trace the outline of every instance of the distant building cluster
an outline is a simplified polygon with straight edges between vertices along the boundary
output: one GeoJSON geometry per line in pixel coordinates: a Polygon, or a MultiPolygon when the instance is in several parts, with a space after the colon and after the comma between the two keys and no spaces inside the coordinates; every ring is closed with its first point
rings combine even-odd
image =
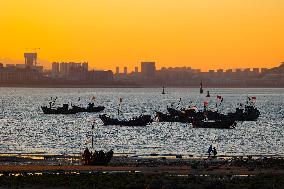
{"type": "Polygon", "coordinates": [[[59,79],[69,81],[93,81],[97,83],[109,83],[113,81],[113,73],[112,71],[108,71],[94,70],[89,71],[88,62],[78,63],[73,62],[69,62],[69,63],[65,62],[57,63],[59,62],[54,62],[53,64],[52,62],[51,78],[55,79],[59,79]]]}
{"type": "MultiPolygon", "coordinates": [[[[134,72],[130,73],[125,72],[121,73],[119,71],[119,67],[116,68],[115,80],[121,82],[138,85],[154,85],[181,86],[197,86],[202,80],[207,86],[222,87],[271,87],[284,86],[284,62],[278,67],[270,69],[266,68],[261,68],[229,69],[226,70],[222,69],[214,70],[210,70],[207,72],[203,72],[199,69],[193,69],[190,67],[168,67],[170,68],[163,67],[159,70],[156,70],[155,62],[141,62],[141,72],[138,72],[138,67],[135,67],[134,72]]],[[[125,67],[124,70],[128,70],[125,67]]]]}
{"type": "Polygon", "coordinates": [[[6,64],[6,68],[1,62],[0,65],[0,83],[14,83],[18,82],[22,83],[27,82],[34,82],[38,81],[42,79],[43,71],[43,67],[37,65],[37,53],[25,53],[24,56],[25,60],[25,64],[6,64]]]}
{"type": "Polygon", "coordinates": [[[52,64],[51,77],[53,78],[57,78],[69,80],[85,80],[87,79],[88,69],[88,62],[78,63],[72,62],[66,63],[68,62],[60,62],[62,63],[57,62],[53,62],[52,64]]]}
{"type": "Polygon", "coordinates": [[[54,85],[83,85],[81,84],[90,85],[135,86],[171,86],[175,87],[188,86],[198,86],[201,81],[207,86],[216,87],[284,87],[284,63],[277,67],[271,69],[263,68],[229,69],[225,70],[221,69],[215,70],[210,70],[207,72],[203,72],[199,69],[193,69],[190,67],[163,67],[158,71],[156,67],[156,63],[152,61],[148,62],[141,62],[140,69],[136,65],[133,72],[129,72],[128,67],[123,67],[120,71],[120,67],[116,67],[114,75],[112,71],[96,70],[90,70],[89,67],[88,62],[53,62],[51,70],[43,70],[43,67],[38,65],[37,60],[37,53],[25,53],[24,56],[25,60],[25,64],[8,64],[4,65],[0,63],[0,85],[11,84],[23,84],[54,85]]]}

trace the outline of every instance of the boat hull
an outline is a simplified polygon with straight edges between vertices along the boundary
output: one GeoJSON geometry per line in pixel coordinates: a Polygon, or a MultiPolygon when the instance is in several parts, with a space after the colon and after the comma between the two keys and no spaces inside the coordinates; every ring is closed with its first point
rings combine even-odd
{"type": "Polygon", "coordinates": [[[112,125],[129,126],[145,126],[152,122],[151,116],[150,115],[146,115],[140,116],[137,118],[136,118],[129,120],[120,120],[113,118],[111,118],[104,114],[99,116],[102,121],[103,121],[104,125],[112,125]]]}
{"type": "Polygon", "coordinates": [[[231,129],[235,128],[236,124],[237,123],[233,120],[219,120],[211,121],[207,121],[201,120],[203,121],[193,121],[192,125],[193,125],[194,128],[207,128],[224,129],[231,129]]]}

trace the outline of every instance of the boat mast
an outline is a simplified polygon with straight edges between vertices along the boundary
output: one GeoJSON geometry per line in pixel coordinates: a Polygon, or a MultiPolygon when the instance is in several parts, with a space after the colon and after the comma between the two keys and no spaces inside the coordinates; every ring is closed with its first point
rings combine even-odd
{"type": "Polygon", "coordinates": [[[1,117],[4,118],[4,105],[3,98],[1,98],[1,117]]]}

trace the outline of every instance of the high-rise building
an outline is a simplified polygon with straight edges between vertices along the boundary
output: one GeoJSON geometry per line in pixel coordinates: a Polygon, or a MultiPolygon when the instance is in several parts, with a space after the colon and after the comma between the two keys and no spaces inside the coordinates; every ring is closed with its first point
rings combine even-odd
{"type": "Polygon", "coordinates": [[[38,66],[37,65],[37,53],[24,53],[25,62],[26,68],[30,68],[38,66]]]}
{"type": "Polygon", "coordinates": [[[59,67],[59,63],[57,62],[53,62],[52,64],[52,68],[51,73],[52,77],[58,77],[60,73],[59,71],[60,71],[59,67]]]}
{"type": "Polygon", "coordinates": [[[138,73],[138,67],[135,67],[134,72],[137,73],[138,73]]]}
{"type": "Polygon", "coordinates": [[[156,70],[155,63],[156,62],[141,62],[141,70],[142,76],[146,78],[150,78],[155,77],[156,70]]]}
{"type": "Polygon", "coordinates": [[[260,73],[260,69],[258,68],[253,68],[253,73],[255,74],[259,74],[260,73]]]}
{"type": "Polygon", "coordinates": [[[124,67],[124,73],[126,76],[128,72],[127,67],[124,67]]]}
{"type": "Polygon", "coordinates": [[[73,62],[68,62],[70,63],[65,62],[57,63],[59,62],[54,62],[52,65],[52,76],[55,77],[58,75],[62,78],[70,80],[82,80],[86,79],[88,70],[88,62],[79,63],[73,62]],[[57,74],[58,73],[60,74],[57,74]]]}
{"type": "Polygon", "coordinates": [[[83,72],[88,72],[88,62],[84,62],[83,64],[82,62],[82,66],[83,72]]]}
{"type": "Polygon", "coordinates": [[[119,74],[120,72],[120,71],[119,67],[116,67],[116,74],[119,74]]]}

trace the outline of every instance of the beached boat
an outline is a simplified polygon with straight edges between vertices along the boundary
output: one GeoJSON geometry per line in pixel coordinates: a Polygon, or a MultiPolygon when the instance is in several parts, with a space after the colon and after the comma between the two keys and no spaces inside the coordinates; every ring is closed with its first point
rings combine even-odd
{"type": "Polygon", "coordinates": [[[225,129],[231,129],[235,128],[236,124],[237,123],[233,120],[194,120],[192,123],[193,127],[196,128],[208,128],[225,129]]]}
{"type": "Polygon", "coordinates": [[[104,125],[112,125],[129,126],[145,126],[152,122],[152,119],[150,115],[140,115],[139,117],[135,117],[129,120],[120,120],[115,118],[111,118],[105,114],[99,116],[102,121],[103,121],[104,125]]]}

